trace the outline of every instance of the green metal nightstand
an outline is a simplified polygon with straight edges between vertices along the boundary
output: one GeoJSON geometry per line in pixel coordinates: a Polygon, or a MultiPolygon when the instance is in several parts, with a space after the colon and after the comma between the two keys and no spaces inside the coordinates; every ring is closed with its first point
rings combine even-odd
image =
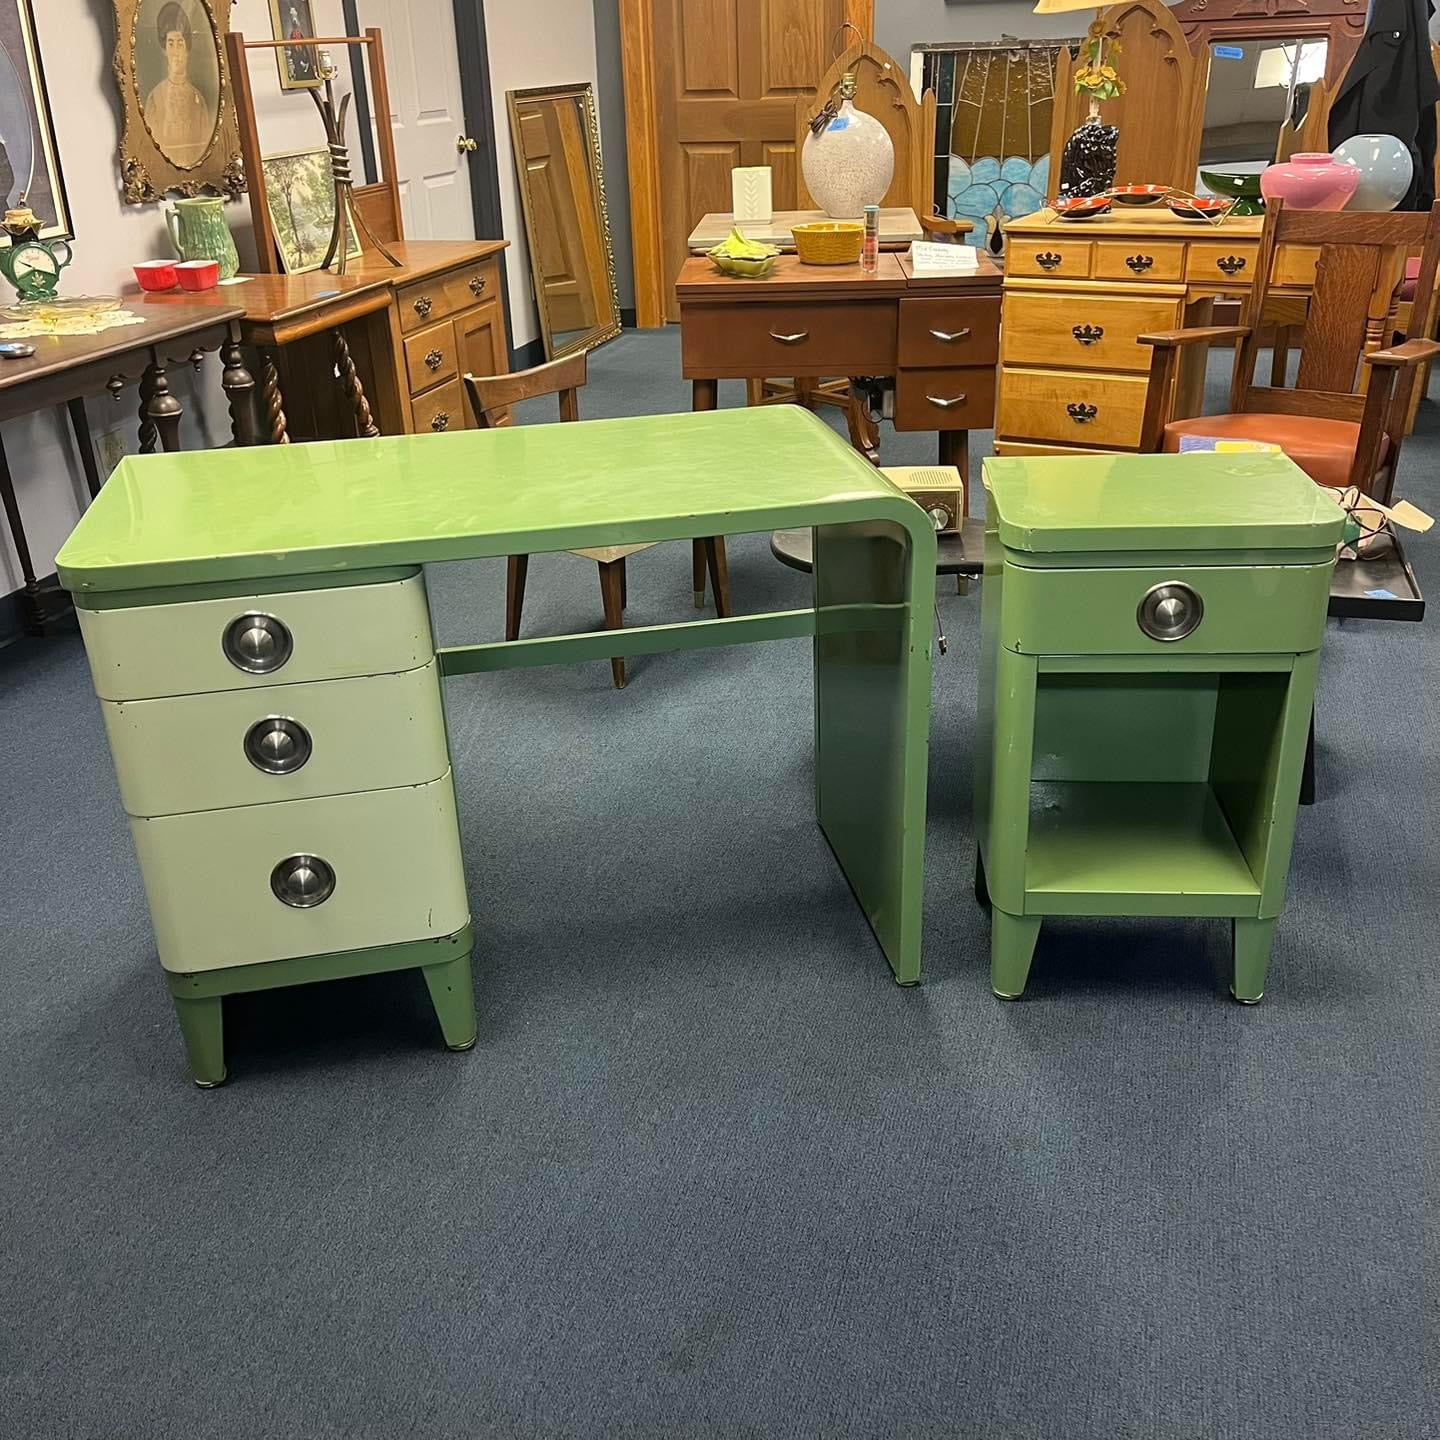
{"type": "Polygon", "coordinates": [[[987,459],[987,520],[976,803],[978,896],[992,908],[992,989],[1002,999],[1023,994],[1042,920],[1049,915],[1227,917],[1234,923],[1233,995],[1246,1003],[1261,999],[1276,921],[1282,907],[1327,600],[1343,516],[1336,502],[1282,455],[1190,454],[987,459]]]}

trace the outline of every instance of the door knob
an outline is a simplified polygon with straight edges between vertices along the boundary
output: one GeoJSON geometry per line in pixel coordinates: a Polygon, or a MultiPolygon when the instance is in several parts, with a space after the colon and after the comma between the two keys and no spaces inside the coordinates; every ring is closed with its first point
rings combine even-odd
{"type": "Polygon", "coordinates": [[[463,134],[456,136],[456,146],[457,152],[462,154],[475,152],[478,149],[476,140],[463,134]]]}

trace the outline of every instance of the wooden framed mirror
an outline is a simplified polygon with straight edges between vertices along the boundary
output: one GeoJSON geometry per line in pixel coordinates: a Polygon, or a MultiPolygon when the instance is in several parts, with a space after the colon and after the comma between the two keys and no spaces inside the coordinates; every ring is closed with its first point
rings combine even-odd
{"type": "Polygon", "coordinates": [[[533,282],[547,360],[589,350],[621,333],[614,257],[604,187],[598,124],[592,86],[587,83],[507,91],[511,136],[521,196],[533,282]]]}

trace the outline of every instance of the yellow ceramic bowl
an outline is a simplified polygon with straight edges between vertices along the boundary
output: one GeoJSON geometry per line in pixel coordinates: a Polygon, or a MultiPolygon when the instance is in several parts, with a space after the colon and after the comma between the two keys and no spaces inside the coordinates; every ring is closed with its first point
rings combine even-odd
{"type": "Polygon", "coordinates": [[[864,228],[862,223],[849,221],[826,221],[801,224],[792,228],[798,256],[802,263],[818,265],[834,265],[858,263],[862,249],[864,228]]]}

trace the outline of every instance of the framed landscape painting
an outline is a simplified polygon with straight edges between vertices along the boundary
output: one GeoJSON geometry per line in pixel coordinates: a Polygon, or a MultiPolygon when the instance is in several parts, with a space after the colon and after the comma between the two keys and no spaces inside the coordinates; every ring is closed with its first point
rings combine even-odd
{"type": "MultiPolygon", "coordinates": [[[[293,274],[320,269],[330,243],[335,219],[335,189],[328,149],[311,149],[264,157],[262,164],[265,191],[283,271],[293,274]]],[[[347,229],[347,259],[360,256],[361,250],[353,222],[347,229]]]]}
{"type": "MultiPolygon", "coordinates": [[[[73,238],[73,234],[45,86],[31,0],[0,0],[0,211],[27,204],[40,219],[40,235],[45,238],[73,238]]],[[[9,236],[0,231],[0,245],[10,244],[9,236]]]]}

